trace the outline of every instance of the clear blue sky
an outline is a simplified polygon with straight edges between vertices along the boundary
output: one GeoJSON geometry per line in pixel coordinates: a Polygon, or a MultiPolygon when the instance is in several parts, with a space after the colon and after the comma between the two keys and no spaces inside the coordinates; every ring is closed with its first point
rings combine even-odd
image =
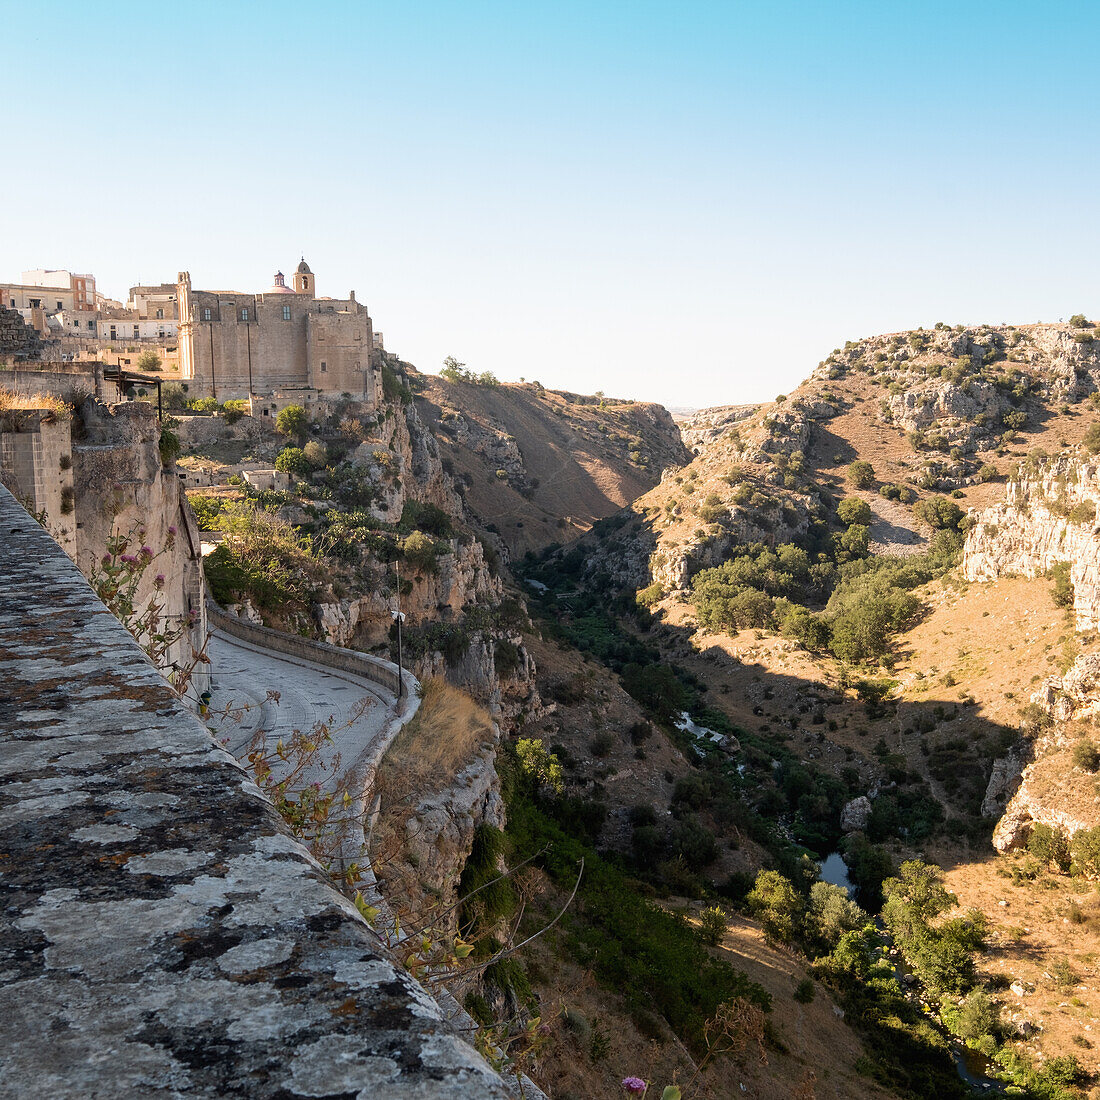
{"type": "Polygon", "coordinates": [[[836,345],[848,338],[938,322],[1029,321],[1100,312],[1097,188],[1100,6],[1085,3],[941,2],[519,2],[30,4],[0,0],[5,59],[0,84],[8,133],[0,159],[0,280],[37,265],[92,271],[110,295],[190,269],[196,287],[261,290],[306,253],[323,295],[357,290],[392,349],[428,371],[449,354],[507,380],[539,378],[545,385],[694,405],[760,400],[792,388],[836,345]]]}

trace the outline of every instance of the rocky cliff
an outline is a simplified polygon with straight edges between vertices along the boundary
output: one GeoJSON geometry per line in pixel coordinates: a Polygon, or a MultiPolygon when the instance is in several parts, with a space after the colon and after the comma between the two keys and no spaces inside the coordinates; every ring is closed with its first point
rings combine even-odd
{"type": "Polygon", "coordinates": [[[1081,654],[1064,676],[1047,678],[1029,700],[1048,716],[1029,746],[1030,764],[1015,758],[1018,767],[1015,771],[1007,764],[1003,769],[1003,791],[1011,794],[993,834],[993,846],[1002,853],[1025,844],[1033,824],[1039,823],[1055,828],[1068,836],[1100,823],[1097,801],[1084,774],[1075,766],[1071,749],[1082,735],[1079,722],[1091,723],[1100,712],[1100,653],[1081,654]]]}
{"type": "Polygon", "coordinates": [[[1082,631],[1100,628],[1100,526],[1096,523],[1100,492],[1100,465],[1091,459],[1065,454],[1048,461],[1022,464],[1018,477],[1008,484],[1004,502],[976,514],[965,544],[963,572],[969,580],[990,580],[1007,573],[1033,577],[1044,575],[1060,563],[1069,563],[1077,628],[1082,631]]]}
{"type": "Polygon", "coordinates": [[[667,467],[684,464],[691,458],[667,409],[654,404],[549,390],[534,382],[517,385],[480,385],[415,374],[413,381],[420,389],[416,403],[422,419],[438,442],[439,452],[471,519],[482,529],[497,536],[506,555],[515,555],[574,540],[601,518],[612,515],[654,486],[667,467]]]}

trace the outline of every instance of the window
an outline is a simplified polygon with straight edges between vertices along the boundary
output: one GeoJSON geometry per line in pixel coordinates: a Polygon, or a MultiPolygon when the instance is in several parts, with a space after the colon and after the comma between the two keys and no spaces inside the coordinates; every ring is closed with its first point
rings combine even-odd
{"type": "Polygon", "coordinates": [[[163,319],[164,314],[162,309],[157,309],[156,314],[156,319],[163,319]]]}
{"type": "Polygon", "coordinates": [[[249,309],[246,307],[242,307],[240,311],[240,320],[243,322],[249,322],[249,309]]]}
{"type": "Polygon", "coordinates": [[[88,320],[87,325],[88,329],[94,331],[96,326],[94,320],[88,320]]]}
{"type": "Polygon", "coordinates": [[[327,372],[327,365],[325,361],[321,361],[320,365],[320,369],[322,373],[327,372]]]}
{"type": "Polygon", "coordinates": [[[59,300],[56,303],[56,309],[59,311],[63,309],[63,302],[59,300]]]}
{"type": "Polygon", "coordinates": [[[212,312],[210,308],[203,308],[203,321],[211,321],[212,312]]]}
{"type": "Polygon", "coordinates": [[[134,324],[133,329],[133,338],[139,338],[139,326],[134,324]]]}
{"type": "Polygon", "coordinates": [[[282,317],[285,322],[291,320],[291,307],[288,305],[283,305],[282,310],[282,317]]]}

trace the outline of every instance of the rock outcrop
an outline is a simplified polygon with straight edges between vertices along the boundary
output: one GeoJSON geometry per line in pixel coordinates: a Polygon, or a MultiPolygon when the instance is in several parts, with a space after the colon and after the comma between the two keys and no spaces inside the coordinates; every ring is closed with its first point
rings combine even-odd
{"type": "Polygon", "coordinates": [[[1096,823],[1085,819],[1079,811],[1079,801],[1073,797],[1074,810],[1066,809],[1066,789],[1079,796],[1081,783],[1072,774],[1073,764],[1067,749],[1070,743],[1067,723],[1095,717],[1100,711],[1100,654],[1081,654],[1064,676],[1047,678],[1031,696],[1030,702],[1046,713],[1049,722],[1030,745],[1031,762],[1025,765],[1020,753],[996,761],[982,808],[983,816],[1004,811],[994,830],[993,845],[999,851],[1004,852],[1025,844],[1032,825],[1037,822],[1056,828],[1069,836],[1096,823]]]}
{"type": "Polygon", "coordinates": [[[1100,627],[1100,526],[1097,522],[1097,508],[1100,503],[1100,464],[1064,455],[1040,466],[1022,469],[1020,478],[1008,483],[1005,502],[978,514],[966,540],[962,569],[968,580],[991,580],[1002,575],[1042,576],[1059,563],[1069,562],[1074,593],[1074,609],[1078,631],[1094,630],[1100,627]]]}

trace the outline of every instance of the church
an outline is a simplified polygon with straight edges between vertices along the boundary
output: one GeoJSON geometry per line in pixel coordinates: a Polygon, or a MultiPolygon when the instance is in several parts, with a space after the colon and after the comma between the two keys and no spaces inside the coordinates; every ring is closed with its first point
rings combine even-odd
{"type": "Polygon", "coordinates": [[[282,271],[275,274],[273,286],[259,293],[192,290],[189,272],[179,272],[177,284],[181,380],[192,397],[253,398],[269,412],[265,399],[271,398],[270,410],[287,403],[305,404],[324,395],[348,395],[376,407],[381,397],[381,351],[366,307],[350,291],[347,299],[318,298],[314,274],[303,257],[287,287],[282,271]]]}

